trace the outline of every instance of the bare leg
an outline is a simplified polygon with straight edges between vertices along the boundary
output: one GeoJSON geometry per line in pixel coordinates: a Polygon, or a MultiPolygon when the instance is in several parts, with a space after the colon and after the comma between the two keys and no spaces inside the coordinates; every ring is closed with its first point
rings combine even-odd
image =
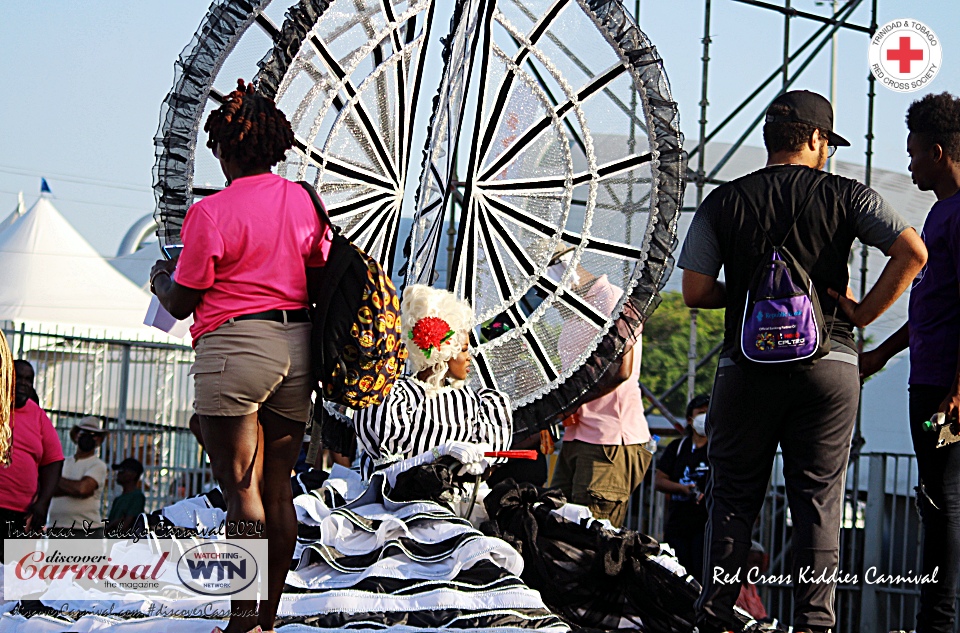
{"type": "Polygon", "coordinates": [[[268,518],[265,525],[265,535],[268,540],[268,596],[266,601],[261,600],[258,623],[266,631],[273,631],[277,611],[296,543],[297,521],[292,499],[290,476],[299,454],[305,430],[305,425],[263,409],[259,413],[264,444],[263,457],[263,501],[265,514],[268,518]]]}
{"type": "MultiPolygon", "coordinates": [[[[227,505],[227,524],[238,522],[265,523],[265,514],[261,495],[263,474],[263,438],[256,413],[243,416],[200,416],[200,423],[213,473],[221,488],[227,505]]],[[[231,617],[225,633],[243,633],[256,626],[258,621],[256,600],[231,601],[231,611],[236,614],[231,617]]]]}

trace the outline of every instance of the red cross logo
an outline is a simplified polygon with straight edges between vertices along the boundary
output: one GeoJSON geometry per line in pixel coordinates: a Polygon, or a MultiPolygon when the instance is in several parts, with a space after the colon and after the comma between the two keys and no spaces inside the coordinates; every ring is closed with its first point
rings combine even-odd
{"type": "Polygon", "coordinates": [[[899,48],[886,50],[887,61],[899,61],[899,73],[904,74],[909,74],[911,70],[911,61],[921,61],[925,58],[923,49],[911,49],[910,44],[911,37],[907,36],[903,36],[899,38],[899,48]]]}

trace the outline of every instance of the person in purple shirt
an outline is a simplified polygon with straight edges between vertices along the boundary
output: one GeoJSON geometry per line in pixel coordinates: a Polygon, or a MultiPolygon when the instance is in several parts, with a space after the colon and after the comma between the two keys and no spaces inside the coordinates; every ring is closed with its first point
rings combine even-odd
{"type": "Polygon", "coordinates": [[[936,449],[938,434],[924,432],[921,425],[939,411],[945,414],[948,422],[956,421],[960,412],[960,245],[960,99],[947,93],[928,95],[912,104],[907,112],[909,168],[915,184],[921,191],[933,191],[937,198],[925,221],[922,236],[928,250],[927,264],[914,281],[909,303],[908,322],[875,349],[860,356],[861,376],[866,377],[878,372],[896,353],[910,347],[909,404],[910,427],[922,485],[918,501],[923,523],[923,574],[933,573],[938,566],[937,584],[922,584],[916,633],[953,632],[958,580],[960,576],[960,442],[936,449]]]}

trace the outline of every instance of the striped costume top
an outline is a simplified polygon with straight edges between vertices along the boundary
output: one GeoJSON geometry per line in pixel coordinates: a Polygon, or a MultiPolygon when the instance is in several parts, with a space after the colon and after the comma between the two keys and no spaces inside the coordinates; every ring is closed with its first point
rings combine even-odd
{"type": "Polygon", "coordinates": [[[507,450],[511,444],[513,427],[509,398],[501,392],[488,388],[475,390],[468,386],[440,388],[433,397],[428,397],[424,384],[411,375],[399,379],[385,401],[380,406],[372,406],[357,412],[354,421],[359,447],[362,451],[361,462],[364,475],[369,476],[376,465],[421,454],[449,441],[459,441],[490,444],[493,450],[507,450]]]}

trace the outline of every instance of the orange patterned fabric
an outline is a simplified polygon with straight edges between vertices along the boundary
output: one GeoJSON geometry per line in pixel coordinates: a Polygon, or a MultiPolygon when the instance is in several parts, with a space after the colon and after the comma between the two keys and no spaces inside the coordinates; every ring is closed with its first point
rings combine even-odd
{"type": "Polygon", "coordinates": [[[375,261],[364,254],[367,259],[367,281],[355,319],[350,331],[350,337],[342,349],[341,359],[345,362],[334,368],[332,375],[324,383],[324,397],[355,409],[381,404],[404,369],[407,353],[401,334],[400,306],[394,285],[375,261]]]}

